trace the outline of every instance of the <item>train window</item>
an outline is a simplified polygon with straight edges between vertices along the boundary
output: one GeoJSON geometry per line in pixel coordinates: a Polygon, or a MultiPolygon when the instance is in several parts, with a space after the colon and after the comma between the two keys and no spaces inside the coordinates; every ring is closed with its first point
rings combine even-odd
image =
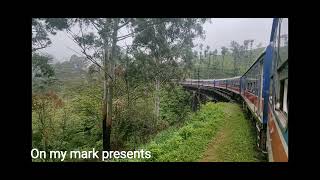
{"type": "Polygon", "coordinates": [[[288,58],[288,19],[286,18],[282,19],[281,18],[279,25],[280,30],[279,34],[278,45],[279,51],[278,49],[279,55],[279,62],[278,66],[281,66],[288,58]]]}
{"type": "Polygon", "coordinates": [[[278,24],[278,26],[274,33],[273,46],[273,58],[272,62],[274,62],[273,66],[275,67],[273,69],[275,70],[278,64],[278,52],[279,42],[278,38],[279,40],[280,24],[278,24]]]}

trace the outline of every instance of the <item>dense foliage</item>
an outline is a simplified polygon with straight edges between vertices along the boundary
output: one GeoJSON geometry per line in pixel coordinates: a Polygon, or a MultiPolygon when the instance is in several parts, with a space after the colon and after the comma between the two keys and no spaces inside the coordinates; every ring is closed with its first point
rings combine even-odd
{"type": "MultiPolygon", "coordinates": [[[[102,139],[101,108],[103,95],[102,90],[102,85],[99,79],[100,73],[92,73],[90,67],[84,66],[80,68],[79,61],[74,61],[75,55],[68,61],[54,64],[50,64],[43,62],[50,70],[55,72],[52,75],[56,80],[52,86],[60,87],[54,90],[48,87],[37,92],[39,86],[34,86],[33,100],[33,147],[38,149],[47,151],[54,150],[90,150],[91,148],[102,149],[102,139]]],[[[161,118],[157,122],[154,118],[153,100],[154,92],[154,88],[151,82],[145,81],[137,76],[130,76],[130,78],[123,75],[118,77],[115,84],[116,91],[114,95],[114,118],[111,139],[112,149],[117,150],[134,149],[139,144],[146,143],[158,132],[167,128],[171,125],[178,124],[184,121],[190,110],[190,95],[175,83],[169,83],[163,86],[160,91],[161,109],[160,114],[161,118]],[[127,87],[126,81],[130,82],[131,87],[127,87]]],[[[131,69],[126,73],[138,73],[139,69],[135,69],[133,64],[130,64],[131,69]]]]}
{"type": "Polygon", "coordinates": [[[204,18],[43,18],[32,20],[32,47],[32,147],[43,151],[57,150],[65,151],[78,150],[90,150],[94,148],[101,150],[129,150],[136,149],[157,136],[148,147],[156,153],[153,160],[166,161],[194,161],[189,156],[204,147],[215,133],[215,129],[220,126],[223,113],[219,107],[212,104],[207,105],[198,113],[190,118],[191,95],[180,86],[177,82],[186,78],[221,78],[234,76],[245,71],[262,49],[252,49],[252,40],[245,41],[243,45],[232,41],[230,50],[224,46],[220,56],[217,50],[211,51],[209,46],[199,52],[193,52],[194,45],[193,40],[197,37],[203,37],[204,32],[201,26],[208,20],[204,18]],[[64,31],[80,48],[81,52],[74,55],[68,61],[53,63],[53,59],[50,55],[39,53],[38,50],[45,48],[51,44],[49,34],[55,34],[59,31],[64,31]],[[132,36],[133,42],[131,46],[122,47],[116,43],[132,36]],[[127,35],[120,35],[120,29],[126,27],[129,32],[127,35]],[[186,150],[189,146],[200,148],[193,152],[186,150]],[[173,149],[177,147],[176,151],[168,152],[173,149]],[[191,135],[196,139],[188,139],[191,135]],[[183,126],[180,130],[173,129],[183,126]],[[161,155],[165,150],[166,156],[161,155]],[[157,145],[163,141],[164,145],[157,145]],[[80,31],[75,33],[74,28],[80,31]]]}

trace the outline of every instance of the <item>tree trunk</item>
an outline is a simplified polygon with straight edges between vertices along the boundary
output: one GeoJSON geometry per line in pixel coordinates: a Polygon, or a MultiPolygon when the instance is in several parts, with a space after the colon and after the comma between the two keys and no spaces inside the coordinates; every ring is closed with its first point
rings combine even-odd
{"type": "Polygon", "coordinates": [[[160,115],[160,82],[158,78],[159,77],[156,77],[155,82],[155,92],[156,90],[155,94],[156,92],[155,101],[155,111],[156,119],[157,121],[160,115]]]}
{"type": "Polygon", "coordinates": [[[109,88],[108,65],[108,51],[107,44],[105,48],[104,65],[104,87],[103,91],[104,96],[103,97],[103,107],[102,111],[103,119],[102,118],[103,124],[103,150],[105,151],[109,149],[110,149],[110,134],[107,127],[108,115],[108,106],[109,88]]]}
{"type": "Polygon", "coordinates": [[[112,39],[111,53],[108,60],[109,64],[107,64],[110,66],[105,66],[109,73],[105,75],[105,79],[107,79],[106,94],[105,99],[106,109],[106,113],[105,120],[106,120],[105,124],[103,146],[103,150],[107,151],[111,150],[111,138],[112,118],[112,114],[113,85],[115,76],[114,71],[115,67],[115,57],[117,40],[118,30],[119,19],[115,19],[113,28],[112,39]]]}
{"type": "MultiPolygon", "coordinates": [[[[155,105],[155,124],[154,124],[156,128],[156,125],[159,119],[160,115],[160,84],[159,73],[157,73],[157,75],[155,77],[155,97],[154,101],[155,105]]],[[[159,66],[159,63],[157,58],[155,58],[156,68],[160,67],[159,66]]]]}
{"type": "Polygon", "coordinates": [[[224,56],[222,56],[223,60],[222,61],[222,71],[223,73],[223,68],[224,60],[224,56]]]}
{"type": "Polygon", "coordinates": [[[234,75],[235,77],[237,73],[237,69],[236,65],[237,59],[236,61],[237,58],[235,56],[234,61],[234,75]]]}

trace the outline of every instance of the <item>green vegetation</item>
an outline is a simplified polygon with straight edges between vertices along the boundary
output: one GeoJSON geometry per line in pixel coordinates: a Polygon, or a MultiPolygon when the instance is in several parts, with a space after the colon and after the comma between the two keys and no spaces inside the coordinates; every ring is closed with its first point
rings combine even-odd
{"type": "Polygon", "coordinates": [[[213,140],[209,145],[201,160],[199,161],[232,162],[259,162],[265,160],[263,154],[257,149],[256,144],[257,140],[255,131],[248,119],[247,120],[239,105],[233,104],[221,103],[221,105],[225,114],[223,126],[213,140]]]}
{"type": "Polygon", "coordinates": [[[212,161],[247,162],[257,162],[263,160],[263,157],[257,149],[255,135],[253,129],[240,108],[237,104],[225,103],[213,103],[209,102],[201,107],[199,111],[191,115],[185,123],[177,127],[171,127],[160,133],[148,143],[140,147],[139,149],[147,150],[152,152],[152,158],[148,159],[133,159],[119,160],[121,161],[172,162],[212,161]],[[220,135],[224,132],[224,137],[220,135]]]}
{"type": "Polygon", "coordinates": [[[221,126],[224,120],[224,114],[220,105],[218,104],[208,103],[201,108],[199,112],[194,114],[186,123],[185,125],[180,128],[175,130],[171,129],[158,135],[158,136],[142,149],[148,150],[152,152],[152,157],[149,161],[181,161],[190,162],[195,161],[198,159],[208,143],[214,136],[217,132],[221,126]]]}
{"type": "MultiPolygon", "coordinates": [[[[209,46],[197,53],[193,52],[194,45],[193,40],[198,37],[203,37],[204,33],[202,26],[209,19],[203,18],[37,18],[32,20],[32,147],[45,151],[57,150],[61,151],[84,150],[125,150],[135,150],[140,146],[153,152],[153,158],[149,161],[196,161],[200,159],[207,146],[226,123],[229,114],[223,111],[228,105],[221,103],[204,105],[198,113],[191,113],[191,95],[177,83],[186,78],[197,78],[197,69],[201,78],[223,78],[241,74],[248,68],[262,50],[261,48],[253,49],[252,44],[253,40],[247,40],[241,45],[233,41],[230,49],[223,47],[222,55],[218,55],[218,50],[211,51],[209,46]],[[38,50],[48,47],[51,43],[48,35],[55,35],[58,31],[66,33],[78,46],[82,50],[74,55],[67,61],[54,63],[51,55],[40,53],[38,50]],[[133,38],[132,44],[127,46],[120,46],[119,42],[129,37],[133,38]],[[129,33],[125,35],[119,32],[125,28],[129,33]]],[[[246,132],[238,132],[249,142],[242,146],[250,145],[252,140],[246,132]]],[[[250,153],[244,155],[245,160],[250,153]]],[[[38,159],[33,161],[43,161],[38,159]]]]}
{"type": "MultiPolygon", "coordinates": [[[[51,73],[49,77],[42,75],[42,81],[34,81],[33,94],[32,100],[33,104],[32,112],[33,148],[46,151],[55,150],[67,151],[76,150],[92,150],[93,147],[98,150],[102,150],[102,125],[101,121],[102,117],[101,106],[103,89],[99,73],[92,73],[89,68],[77,68],[83,66],[83,62],[74,60],[77,56],[73,56],[70,61],[55,64],[49,63],[47,56],[36,55],[34,60],[37,61],[41,57],[46,60],[40,65],[45,66],[33,69],[42,69],[43,73],[47,69],[51,73]],[[50,80],[50,84],[42,83],[50,80]],[[36,86],[41,83],[42,86],[36,86]]],[[[129,82],[134,86],[127,88],[124,78],[118,77],[115,86],[119,91],[115,92],[114,97],[114,107],[113,111],[114,115],[113,126],[111,134],[111,140],[112,150],[131,150],[136,148],[140,144],[146,143],[159,132],[171,126],[175,126],[184,122],[190,111],[190,95],[179,86],[173,83],[163,84],[160,90],[160,119],[156,120],[154,116],[153,104],[154,100],[153,96],[155,92],[151,83],[140,81],[137,77],[129,82]]],[[[34,65],[40,66],[39,63],[34,65]]],[[[34,161],[42,161],[38,159],[34,161]]],[[[74,159],[71,161],[78,161],[74,159]]]]}

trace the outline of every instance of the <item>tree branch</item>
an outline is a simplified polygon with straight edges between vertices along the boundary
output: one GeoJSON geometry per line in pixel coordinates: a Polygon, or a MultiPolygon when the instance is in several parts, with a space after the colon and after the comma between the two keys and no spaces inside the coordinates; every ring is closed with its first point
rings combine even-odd
{"type": "Polygon", "coordinates": [[[152,26],[164,23],[165,22],[167,21],[162,21],[158,23],[154,23],[145,27],[144,29],[137,31],[135,31],[126,35],[125,35],[118,37],[117,36],[117,41],[120,41],[125,39],[131,36],[136,33],[141,32],[147,29],[152,26]]]}
{"type": "Polygon", "coordinates": [[[94,22],[95,21],[91,19],[89,20],[95,29],[99,32],[101,29],[98,28],[99,25],[98,24],[94,22]]]}
{"type": "MultiPolygon", "coordinates": [[[[71,33],[72,38],[71,38],[82,50],[82,54],[84,54],[88,60],[89,60],[96,65],[105,72],[112,81],[113,79],[109,73],[107,73],[107,71],[97,62],[89,55],[87,54],[85,49],[81,46],[81,42],[79,42],[75,37],[77,36],[73,35],[73,34],[71,30],[67,29],[67,33],[68,31],[70,35],[71,33]]],[[[69,35],[68,37],[70,38],[69,35]]]]}
{"type": "Polygon", "coordinates": [[[126,35],[118,37],[117,36],[117,41],[120,41],[125,39],[135,34],[137,32],[134,32],[130,33],[126,35]]]}
{"type": "Polygon", "coordinates": [[[122,24],[123,25],[118,26],[117,30],[121,29],[123,27],[129,23],[131,19],[130,17],[127,21],[122,24]]]}
{"type": "Polygon", "coordinates": [[[32,52],[34,52],[41,49],[46,48],[46,46],[41,46],[43,47],[32,48],[32,52]]]}

